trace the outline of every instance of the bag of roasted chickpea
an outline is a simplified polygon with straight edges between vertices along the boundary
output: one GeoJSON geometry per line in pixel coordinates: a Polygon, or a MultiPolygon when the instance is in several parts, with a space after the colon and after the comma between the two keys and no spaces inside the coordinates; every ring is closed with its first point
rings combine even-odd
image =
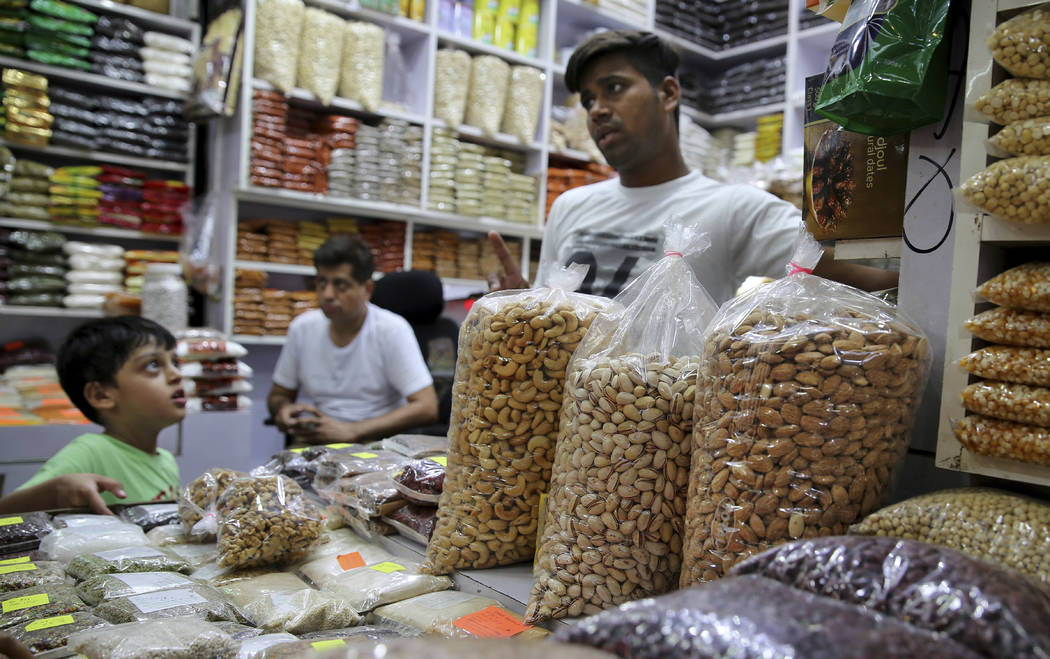
{"type": "Polygon", "coordinates": [[[893,471],[905,455],[914,414],[923,392],[930,361],[927,339],[895,306],[857,289],[805,273],[819,261],[819,247],[805,238],[801,243],[812,255],[793,259],[795,273],[724,303],[705,336],[697,382],[696,411],[681,586],[717,579],[742,559],[792,539],[844,534],[849,525],[879,507],[891,487],[893,471]]]}
{"type": "Polygon", "coordinates": [[[954,194],[957,201],[1003,219],[1022,224],[1050,224],[1050,156],[1020,156],[997,161],[964,181],[954,194]]]}
{"type": "Polygon", "coordinates": [[[1050,79],[1050,12],[1043,8],[1037,8],[1016,16],[999,24],[987,40],[987,45],[995,61],[1014,76],[1041,79],[1050,79]]]}
{"type": "Polygon", "coordinates": [[[558,273],[550,288],[504,291],[483,296],[473,306],[461,329],[449,433],[450,443],[446,474],[435,529],[428,545],[422,571],[445,575],[454,569],[485,568],[531,560],[535,548],[539,499],[549,486],[568,360],[597,314],[609,304],[607,299],[569,292],[578,287],[586,274],[586,266],[575,266],[558,273]]]}
{"type": "Polygon", "coordinates": [[[695,256],[711,245],[705,235],[693,228],[674,223],[666,228],[665,257],[646,270],[614,299],[615,308],[597,318],[569,364],[546,517],[537,550],[534,580],[526,617],[527,622],[593,613],[633,600],[658,595],[676,587],[680,569],[692,434],[697,361],[705,328],[717,311],[717,305],[698,281],[683,255],[695,256]]]}

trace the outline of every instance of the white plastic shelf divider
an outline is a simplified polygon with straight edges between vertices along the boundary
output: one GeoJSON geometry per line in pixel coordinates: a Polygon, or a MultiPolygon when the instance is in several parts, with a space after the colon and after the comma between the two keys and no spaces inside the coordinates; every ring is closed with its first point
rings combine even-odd
{"type": "Polygon", "coordinates": [[[309,276],[314,276],[316,273],[314,266],[277,263],[255,261],[237,260],[234,264],[235,268],[258,270],[279,274],[287,274],[309,276]]]}
{"type": "Polygon", "coordinates": [[[93,318],[102,317],[103,311],[96,309],[77,309],[57,307],[23,306],[15,305],[0,304],[0,316],[5,315],[30,316],[39,317],[93,318]]]}
{"type": "MultiPolygon", "coordinates": [[[[525,145],[516,137],[502,132],[492,136],[485,135],[480,128],[462,123],[456,130],[458,135],[471,141],[488,145],[499,148],[527,151],[541,151],[543,147],[541,143],[535,141],[525,145]]],[[[431,119],[432,125],[436,128],[448,128],[447,123],[439,119],[431,119]]]]}
{"type": "Polygon", "coordinates": [[[112,227],[91,227],[69,226],[61,224],[37,220],[29,220],[14,218],[0,218],[0,225],[7,228],[31,230],[52,231],[65,234],[134,240],[175,243],[180,242],[180,236],[147,233],[135,230],[112,227]]]}
{"type": "Polygon", "coordinates": [[[246,345],[257,345],[282,346],[286,341],[286,336],[267,336],[245,335],[235,335],[231,335],[231,340],[246,345]]]}
{"type": "Polygon", "coordinates": [[[141,27],[151,30],[155,30],[187,37],[192,34],[196,26],[195,22],[140,8],[107,0],[73,0],[74,3],[92,11],[125,17],[141,27]]]}
{"type": "MultiPolygon", "coordinates": [[[[319,100],[313,93],[301,88],[295,88],[287,96],[294,101],[317,108],[325,108],[335,110],[341,110],[373,116],[402,120],[415,124],[421,125],[426,122],[422,116],[403,112],[381,109],[374,111],[368,110],[358,103],[349,99],[339,97],[335,97],[331,103],[326,105],[319,100]]],[[[275,87],[256,77],[253,81],[253,88],[259,90],[274,91],[275,87]]]]}
{"type": "Polygon", "coordinates": [[[491,55],[515,64],[530,66],[542,70],[546,70],[546,63],[542,60],[521,55],[513,51],[503,49],[490,45],[463,38],[447,32],[438,30],[437,35],[441,46],[452,46],[467,51],[476,55],[491,55]]]}
{"type": "Polygon", "coordinates": [[[982,215],[980,219],[981,227],[981,242],[1000,243],[1030,243],[1034,241],[1043,241],[1050,244],[1050,225],[1028,225],[1016,223],[989,215],[982,215]]]}
{"type": "Polygon", "coordinates": [[[22,144],[4,139],[0,141],[6,146],[13,150],[56,156],[64,158],[76,158],[136,168],[163,171],[185,172],[190,164],[171,161],[156,160],[120,154],[57,146],[50,146],[42,147],[22,144]]]}
{"type": "Polygon", "coordinates": [[[347,2],[340,2],[332,0],[305,0],[306,5],[325,10],[343,17],[362,20],[380,25],[403,32],[414,33],[424,36],[429,34],[430,30],[426,23],[363,7],[355,0],[347,2]]]}
{"type": "Polygon", "coordinates": [[[835,242],[834,250],[836,260],[882,259],[897,258],[901,257],[903,242],[901,238],[881,238],[873,239],[839,240],[835,242]]]}
{"type": "Polygon", "coordinates": [[[0,56],[0,67],[20,69],[46,76],[50,79],[57,79],[75,83],[89,85],[103,89],[181,100],[186,98],[185,94],[140,83],[115,80],[96,74],[79,70],[53,66],[32,61],[4,56],[0,56]]]}
{"type": "Polygon", "coordinates": [[[709,114],[688,106],[683,105],[681,109],[682,113],[705,126],[714,127],[749,125],[760,116],[784,112],[787,104],[783,102],[725,113],[709,114]]]}

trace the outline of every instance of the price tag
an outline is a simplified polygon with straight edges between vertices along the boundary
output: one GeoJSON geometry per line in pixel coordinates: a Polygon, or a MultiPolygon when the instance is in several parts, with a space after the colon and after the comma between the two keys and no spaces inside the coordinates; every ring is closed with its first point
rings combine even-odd
{"type": "Polygon", "coordinates": [[[288,450],[291,452],[296,453],[301,453],[305,451],[307,447],[302,447],[298,448],[294,448],[288,450]]]}
{"type": "Polygon", "coordinates": [[[141,558],[162,557],[165,555],[159,550],[152,547],[129,547],[125,548],[97,552],[93,555],[108,561],[117,561],[141,558]]]}
{"type": "Polygon", "coordinates": [[[345,641],[341,639],[327,639],[329,640],[324,640],[312,642],[311,645],[314,649],[323,650],[341,647],[345,647],[346,645],[345,641]]]}
{"type": "Polygon", "coordinates": [[[48,604],[50,600],[48,594],[44,593],[40,594],[14,598],[7,600],[2,603],[2,609],[3,613],[8,613],[24,609],[48,604]]]}
{"type": "Polygon", "coordinates": [[[25,520],[20,516],[12,516],[0,518],[0,526],[5,526],[9,525],[20,524],[25,520]]]}
{"type": "Polygon", "coordinates": [[[447,456],[436,456],[428,458],[427,459],[447,468],[447,456]]]}
{"type": "Polygon", "coordinates": [[[75,623],[73,615],[61,615],[37,620],[25,626],[25,631],[29,632],[51,628],[75,623]]]}
{"type": "Polygon", "coordinates": [[[27,571],[33,571],[37,570],[37,566],[32,563],[22,563],[20,564],[16,564],[0,566],[0,575],[3,575],[16,572],[27,571]]]}
{"type": "Polygon", "coordinates": [[[335,443],[333,444],[328,444],[326,448],[333,449],[345,449],[353,445],[349,443],[335,443]]]}
{"type": "Polygon", "coordinates": [[[194,591],[186,589],[172,589],[128,597],[127,599],[143,613],[150,613],[175,607],[206,603],[206,599],[194,591]]]}
{"type": "Polygon", "coordinates": [[[337,556],[337,561],[344,571],[365,566],[366,563],[360,553],[361,552],[352,552],[337,556]]]}
{"type": "Polygon", "coordinates": [[[386,561],[370,566],[370,569],[388,574],[399,571],[404,571],[406,567],[395,563],[386,561]]]}
{"type": "Polygon", "coordinates": [[[462,617],[453,622],[456,627],[474,636],[484,638],[508,638],[533,627],[524,624],[507,611],[497,606],[490,606],[477,612],[462,617]]]}
{"type": "Polygon", "coordinates": [[[25,563],[29,562],[30,558],[28,555],[19,557],[0,561],[0,566],[16,564],[21,563],[25,563]]]}
{"type": "Polygon", "coordinates": [[[359,452],[353,453],[350,455],[363,459],[372,459],[378,457],[378,454],[369,452],[359,452]]]}

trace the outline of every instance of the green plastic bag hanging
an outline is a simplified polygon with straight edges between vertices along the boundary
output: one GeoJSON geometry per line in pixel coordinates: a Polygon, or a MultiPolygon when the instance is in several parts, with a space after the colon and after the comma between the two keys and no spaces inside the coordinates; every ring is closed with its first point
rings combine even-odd
{"type": "Polygon", "coordinates": [[[948,44],[944,37],[950,0],[853,0],[831,51],[828,68],[815,108],[816,112],[852,131],[870,135],[885,136],[900,134],[936,121],[942,117],[946,92],[948,44]]]}

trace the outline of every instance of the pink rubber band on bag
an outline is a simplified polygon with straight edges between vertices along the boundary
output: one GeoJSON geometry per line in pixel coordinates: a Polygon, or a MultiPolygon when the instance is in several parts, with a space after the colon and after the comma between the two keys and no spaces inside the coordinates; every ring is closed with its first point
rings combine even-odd
{"type": "Polygon", "coordinates": [[[683,253],[676,251],[665,250],[665,256],[674,256],[683,257],[683,253]]]}
{"type": "Polygon", "coordinates": [[[790,263],[791,268],[789,271],[789,276],[802,273],[807,274],[812,274],[814,270],[807,268],[803,267],[794,262],[790,263]]]}

